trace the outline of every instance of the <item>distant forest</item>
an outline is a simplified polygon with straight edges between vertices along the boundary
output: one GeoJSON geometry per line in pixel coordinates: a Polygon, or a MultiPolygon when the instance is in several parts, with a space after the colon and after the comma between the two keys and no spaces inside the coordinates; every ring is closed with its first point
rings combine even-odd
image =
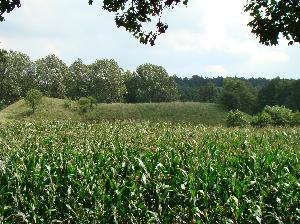
{"type": "Polygon", "coordinates": [[[190,78],[182,78],[175,76],[170,76],[163,67],[151,64],[145,64],[138,66],[135,71],[130,71],[122,69],[114,59],[107,59],[97,60],[91,64],[87,65],[79,58],[69,66],[61,60],[56,55],[50,55],[32,62],[29,56],[21,52],[0,50],[0,106],[4,107],[9,104],[24,97],[29,90],[34,89],[42,91],[45,96],[60,98],[68,98],[76,100],[82,97],[92,97],[99,103],[110,103],[119,102],[130,103],[153,102],[187,101],[202,102],[213,102],[223,104],[227,109],[232,110],[238,109],[244,112],[251,114],[259,112],[267,105],[272,106],[276,105],[285,106],[295,111],[300,109],[300,80],[285,79],[277,78],[273,79],[257,78],[252,78],[248,79],[235,77],[229,78],[225,78],[221,77],[211,78],[195,75],[190,78]]]}

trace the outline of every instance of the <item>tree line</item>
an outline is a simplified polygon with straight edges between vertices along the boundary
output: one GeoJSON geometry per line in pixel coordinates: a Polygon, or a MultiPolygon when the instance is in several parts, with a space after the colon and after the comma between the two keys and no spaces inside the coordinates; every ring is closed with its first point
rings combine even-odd
{"type": "Polygon", "coordinates": [[[163,67],[151,64],[144,64],[137,67],[136,71],[133,72],[122,69],[114,59],[104,59],[98,60],[88,65],[84,64],[82,60],[78,59],[69,66],[61,60],[56,55],[49,55],[33,62],[28,55],[20,52],[0,50],[0,100],[1,104],[9,104],[25,96],[28,91],[32,89],[36,89],[42,92],[46,96],[58,98],[65,98],[78,99],[82,97],[94,97],[98,103],[103,103],[126,102],[130,103],[145,102],[166,102],[178,100],[178,91],[174,78],[169,76],[167,72],[163,67]]]}
{"type": "Polygon", "coordinates": [[[138,66],[135,71],[130,71],[122,69],[114,59],[105,59],[97,60],[87,66],[81,59],[78,59],[69,66],[61,60],[56,55],[50,55],[32,62],[29,56],[21,52],[0,50],[0,105],[7,105],[21,98],[25,97],[27,92],[32,89],[36,89],[40,91],[48,97],[78,99],[82,97],[92,97],[99,103],[110,103],[121,102],[130,103],[153,102],[187,101],[206,102],[214,102],[222,104],[228,109],[232,110],[238,109],[249,114],[253,114],[259,112],[267,105],[272,106],[276,105],[285,106],[294,110],[300,110],[300,80],[296,80],[276,78],[271,80],[263,78],[225,78],[221,77],[209,78],[195,75],[190,78],[182,78],[175,76],[170,76],[163,67],[151,64],[145,64],[138,66]]]}
{"type": "Polygon", "coordinates": [[[267,106],[284,106],[293,110],[300,110],[300,80],[276,78],[272,79],[258,78],[252,78],[248,79],[235,77],[231,78],[225,78],[221,77],[213,78],[209,78],[195,75],[190,78],[181,78],[174,76],[176,82],[178,87],[180,99],[181,101],[212,102],[222,103],[228,110],[235,110],[237,109],[249,114],[254,114],[263,110],[267,106]]]}

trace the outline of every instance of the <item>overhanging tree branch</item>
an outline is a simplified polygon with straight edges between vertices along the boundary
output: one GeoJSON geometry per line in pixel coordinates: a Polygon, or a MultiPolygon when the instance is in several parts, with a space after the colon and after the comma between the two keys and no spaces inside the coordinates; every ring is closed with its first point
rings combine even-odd
{"type": "MultiPolygon", "coordinates": [[[[281,35],[288,40],[290,45],[296,43],[300,43],[300,0],[246,0],[245,7],[245,11],[249,13],[252,19],[248,24],[251,28],[253,33],[259,38],[259,42],[265,45],[277,45],[281,35]]],[[[167,9],[171,9],[180,4],[187,5],[188,0],[101,0],[103,3],[103,9],[115,14],[115,22],[118,27],[123,27],[142,43],[154,45],[157,37],[159,35],[166,32],[168,25],[161,20],[162,12],[167,9]],[[145,25],[156,20],[154,30],[147,31],[144,29],[145,25]]],[[[21,5],[20,0],[0,0],[0,21],[4,20],[3,14],[11,12],[16,7],[20,7],[21,5]]],[[[88,4],[93,4],[95,0],[88,0],[88,4]]]]}

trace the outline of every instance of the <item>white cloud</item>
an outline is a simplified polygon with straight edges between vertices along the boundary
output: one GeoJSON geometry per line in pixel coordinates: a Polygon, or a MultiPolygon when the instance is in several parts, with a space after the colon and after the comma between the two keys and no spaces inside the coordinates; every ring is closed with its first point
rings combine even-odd
{"type": "Polygon", "coordinates": [[[280,63],[286,63],[289,59],[287,52],[288,49],[286,41],[282,41],[282,45],[279,47],[270,47],[262,46],[250,31],[250,27],[247,27],[247,22],[250,21],[250,17],[243,11],[243,6],[244,2],[237,0],[226,1],[220,0],[209,1],[199,0],[189,2],[189,7],[192,8],[191,12],[198,12],[198,18],[193,22],[197,23],[199,28],[197,30],[179,29],[178,30],[174,29],[170,32],[169,31],[163,39],[164,44],[172,51],[180,53],[186,53],[204,55],[214,52],[229,56],[235,56],[246,57],[243,59],[251,63],[271,62],[280,63]]]}
{"type": "Polygon", "coordinates": [[[214,74],[227,75],[228,73],[227,69],[224,66],[220,65],[207,65],[205,68],[205,72],[214,74]]]}
{"type": "Polygon", "coordinates": [[[148,62],[162,65],[173,74],[181,76],[189,76],[193,74],[216,73],[224,75],[230,73],[236,75],[243,75],[247,72],[254,74],[292,74],[294,78],[300,74],[298,58],[300,57],[299,44],[289,48],[285,41],[278,47],[265,47],[261,45],[251,32],[247,24],[250,20],[248,16],[243,10],[243,4],[247,1],[233,0],[226,1],[222,0],[190,0],[187,7],[180,6],[166,12],[163,21],[168,23],[169,27],[166,33],[158,37],[156,45],[152,47],[142,45],[127,32],[123,28],[117,29],[114,22],[114,15],[103,10],[99,6],[100,0],[92,6],[87,5],[87,1],[67,0],[63,1],[45,0],[41,1],[33,0],[22,1],[22,7],[7,15],[6,22],[0,24],[0,47],[21,51],[31,56],[34,60],[52,53],[56,54],[68,64],[72,63],[78,57],[82,58],[88,64],[98,58],[115,58],[124,69],[135,68],[137,65],[148,62]]]}
{"type": "Polygon", "coordinates": [[[269,50],[270,51],[265,51],[255,54],[251,57],[250,62],[255,64],[256,63],[284,63],[289,61],[289,55],[284,52],[279,51],[275,51],[269,50]]]}
{"type": "MultiPolygon", "coordinates": [[[[198,15],[188,22],[196,24],[193,30],[182,27],[176,30],[177,29],[172,28],[172,24],[170,24],[170,29],[165,36],[163,41],[171,48],[179,52],[186,52],[201,53],[214,50],[226,52],[233,52],[240,51],[236,47],[244,44],[239,41],[240,38],[248,37],[248,31],[246,24],[249,19],[246,13],[243,12],[243,2],[236,0],[227,1],[221,0],[208,1],[200,0],[190,0],[188,6],[187,14],[193,14],[198,15]]],[[[190,19],[188,17],[180,19],[190,19]]]]}

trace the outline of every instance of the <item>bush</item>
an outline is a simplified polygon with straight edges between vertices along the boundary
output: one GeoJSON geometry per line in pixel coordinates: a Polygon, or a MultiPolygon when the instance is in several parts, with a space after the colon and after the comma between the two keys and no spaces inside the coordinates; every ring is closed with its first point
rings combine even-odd
{"type": "Polygon", "coordinates": [[[264,127],[268,125],[272,124],[272,117],[270,116],[271,115],[265,112],[263,112],[253,117],[251,123],[252,126],[264,127]]]}
{"type": "Polygon", "coordinates": [[[70,99],[65,99],[63,106],[64,108],[71,109],[72,105],[72,100],[70,99]]]}
{"type": "Polygon", "coordinates": [[[295,114],[294,112],[293,124],[296,125],[300,125],[300,113],[298,110],[295,114]]]}
{"type": "Polygon", "coordinates": [[[33,112],[33,114],[36,110],[38,105],[41,103],[43,94],[39,90],[33,89],[32,89],[28,91],[26,95],[25,100],[26,104],[27,104],[32,108],[33,112]]]}
{"type": "Polygon", "coordinates": [[[87,98],[90,100],[90,104],[91,110],[97,103],[97,101],[94,97],[90,96],[87,98]]]}
{"type": "Polygon", "coordinates": [[[238,110],[234,111],[230,111],[227,117],[226,121],[226,125],[229,127],[243,127],[249,124],[249,122],[247,118],[247,114],[244,113],[238,110]]]}
{"type": "Polygon", "coordinates": [[[96,103],[97,102],[95,98],[90,96],[91,97],[81,97],[78,102],[79,106],[79,109],[80,113],[85,113],[92,109],[93,109],[93,108],[96,103]]]}
{"type": "Polygon", "coordinates": [[[272,122],[270,122],[274,125],[279,126],[289,125],[293,123],[293,111],[283,106],[275,106],[269,107],[271,106],[266,106],[263,111],[263,113],[265,113],[269,114],[272,120],[272,122]]]}
{"type": "Polygon", "coordinates": [[[6,106],[6,104],[4,100],[0,100],[0,110],[4,109],[6,106]]]}

